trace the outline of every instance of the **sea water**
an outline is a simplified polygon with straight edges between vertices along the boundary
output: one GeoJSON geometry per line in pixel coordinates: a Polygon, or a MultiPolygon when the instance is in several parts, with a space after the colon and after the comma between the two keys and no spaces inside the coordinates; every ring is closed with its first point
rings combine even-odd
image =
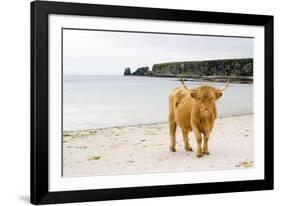
{"type": "MultiPolygon", "coordinates": [[[[122,126],[140,124],[145,124],[157,122],[168,122],[168,95],[174,88],[180,85],[180,82],[173,78],[140,77],[132,76],[106,76],[84,75],[63,75],[63,130],[68,131],[90,129],[103,128],[117,126],[122,126]]],[[[230,84],[223,96],[217,102],[217,111],[219,117],[247,114],[253,113],[253,84],[230,84]]],[[[191,88],[207,84],[219,88],[223,88],[224,83],[197,82],[185,82],[191,88]]]]}

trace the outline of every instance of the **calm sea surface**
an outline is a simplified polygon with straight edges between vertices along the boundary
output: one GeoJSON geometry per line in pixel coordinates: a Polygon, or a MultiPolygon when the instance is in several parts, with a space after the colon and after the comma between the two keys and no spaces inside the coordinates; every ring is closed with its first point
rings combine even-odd
{"type": "MultiPolygon", "coordinates": [[[[158,122],[167,122],[168,110],[168,94],[175,88],[181,84],[173,78],[153,78],[145,77],[111,76],[77,75],[64,75],[63,90],[63,130],[79,130],[138,124],[158,122]]],[[[218,100],[217,104],[218,116],[227,116],[253,113],[253,84],[231,84],[222,98],[218,100]]],[[[221,88],[225,85],[222,83],[189,82],[188,86],[193,87],[206,84],[221,88]]]]}

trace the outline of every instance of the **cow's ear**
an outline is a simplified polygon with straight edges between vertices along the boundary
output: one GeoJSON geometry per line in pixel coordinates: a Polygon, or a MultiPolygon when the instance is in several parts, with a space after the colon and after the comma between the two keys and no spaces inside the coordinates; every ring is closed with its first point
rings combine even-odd
{"type": "Polygon", "coordinates": [[[190,93],[190,95],[193,99],[197,99],[197,95],[198,96],[196,91],[194,91],[190,93]]]}
{"type": "Polygon", "coordinates": [[[216,99],[219,99],[223,94],[223,92],[221,91],[216,91],[216,99]]]}

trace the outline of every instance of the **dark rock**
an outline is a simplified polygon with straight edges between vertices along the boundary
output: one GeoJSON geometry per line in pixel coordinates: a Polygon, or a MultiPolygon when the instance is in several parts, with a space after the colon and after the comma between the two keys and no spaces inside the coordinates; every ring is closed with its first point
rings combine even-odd
{"type": "Polygon", "coordinates": [[[138,68],[134,73],[133,71],[132,75],[139,76],[149,76],[151,74],[151,70],[150,72],[149,67],[142,67],[138,68]]]}
{"type": "Polygon", "coordinates": [[[130,68],[125,68],[124,73],[124,75],[131,75],[131,71],[130,68]]]}

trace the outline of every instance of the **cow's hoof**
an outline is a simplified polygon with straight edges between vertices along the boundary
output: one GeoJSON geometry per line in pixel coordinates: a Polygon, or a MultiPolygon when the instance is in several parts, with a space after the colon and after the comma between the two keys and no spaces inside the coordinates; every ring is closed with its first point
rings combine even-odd
{"type": "Polygon", "coordinates": [[[176,151],[175,147],[169,147],[170,151],[172,152],[176,152],[176,151]]]}
{"type": "Polygon", "coordinates": [[[197,154],[198,159],[199,158],[203,157],[203,153],[199,153],[201,154],[197,154]]]}
{"type": "Polygon", "coordinates": [[[204,156],[205,155],[209,155],[210,153],[207,151],[203,151],[204,156]]]}
{"type": "Polygon", "coordinates": [[[192,147],[185,147],[185,150],[188,151],[193,151],[192,147]]]}
{"type": "Polygon", "coordinates": [[[187,151],[188,153],[188,151],[192,152],[192,150],[193,152],[192,147],[188,146],[185,145],[184,147],[185,151],[187,151]]]}

